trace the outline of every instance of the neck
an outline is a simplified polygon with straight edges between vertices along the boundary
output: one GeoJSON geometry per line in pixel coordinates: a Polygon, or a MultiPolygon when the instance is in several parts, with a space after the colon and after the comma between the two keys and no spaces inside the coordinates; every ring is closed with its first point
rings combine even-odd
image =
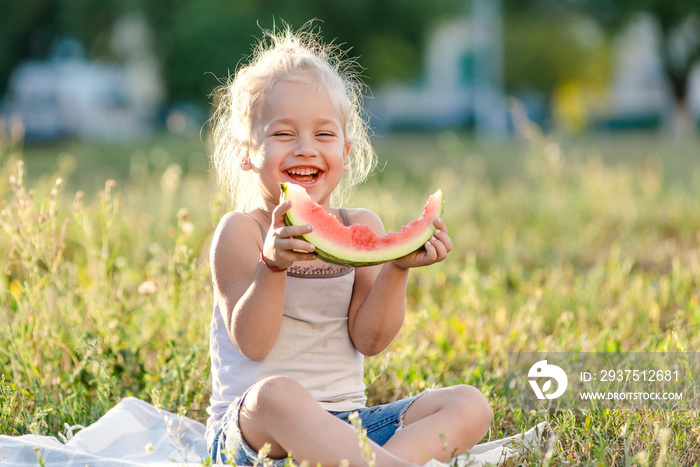
{"type": "Polygon", "coordinates": [[[263,202],[258,205],[257,209],[263,218],[269,223],[268,226],[272,224],[272,214],[276,206],[268,202],[263,202]]]}

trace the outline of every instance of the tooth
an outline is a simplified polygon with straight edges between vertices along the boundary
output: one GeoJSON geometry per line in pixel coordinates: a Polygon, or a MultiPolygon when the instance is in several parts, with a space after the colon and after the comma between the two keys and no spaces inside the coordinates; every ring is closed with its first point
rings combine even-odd
{"type": "Polygon", "coordinates": [[[317,174],[318,173],[318,169],[312,168],[294,168],[287,170],[290,174],[306,176],[311,175],[317,174]]]}

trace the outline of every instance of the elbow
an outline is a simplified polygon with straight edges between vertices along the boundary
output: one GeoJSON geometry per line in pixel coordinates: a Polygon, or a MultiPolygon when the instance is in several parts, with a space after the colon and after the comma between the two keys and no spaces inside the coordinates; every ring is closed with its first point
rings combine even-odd
{"type": "Polygon", "coordinates": [[[255,362],[259,362],[263,360],[267,355],[267,352],[251,351],[249,352],[241,352],[247,359],[255,362]]]}
{"type": "Polygon", "coordinates": [[[269,349],[263,349],[258,346],[252,345],[242,345],[234,339],[234,344],[240,353],[247,359],[256,362],[262,361],[266,357],[269,352],[269,349]]]}
{"type": "Polygon", "coordinates": [[[362,326],[357,323],[350,323],[349,328],[350,338],[354,347],[365,356],[370,357],[375,356],[388,348],[400,329],[403,321],[402,320],[390,326],[362,326]]]}
{"type": "Polygon", "coordinates": [[[367,357],[372,357],[377,355],[383,351],[386,347],[375,347],[369,348],[360,352],[367,357]]]}
{"type": "Polygon", "coordinates": [[[229,331],[229,336],[237,350],[247,359],[256,362],[263,360],[268,354],[271,348],[271,345],[266,345],[262,342],[260,340],[252,339],[248,336],[239,335],[234,329],[229,331]]]}
{"type": "Polygon", "coordinates": [[[358,345],[355,345],[356,349],[365,356],[370,357],[375,356],[382,352],[388,347],[392,340],[371,339],[363,342],[358,345]]]}

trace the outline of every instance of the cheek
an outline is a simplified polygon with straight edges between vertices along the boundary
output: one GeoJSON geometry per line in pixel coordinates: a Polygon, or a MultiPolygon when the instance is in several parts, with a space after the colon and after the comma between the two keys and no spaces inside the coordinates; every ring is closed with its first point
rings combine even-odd
{"type": "Polygon", "coordinates": [[[341,140],[334,141],[325,143],[324,152],[327,154],[331,154],[338,157],[343,159],[347,156],[346,149],[346,144],[341,140]]]}

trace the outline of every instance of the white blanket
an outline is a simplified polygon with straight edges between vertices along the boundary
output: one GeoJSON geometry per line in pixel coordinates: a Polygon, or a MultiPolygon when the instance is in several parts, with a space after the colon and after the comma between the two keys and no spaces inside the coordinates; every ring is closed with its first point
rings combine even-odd
{"type": "MultiPolygon", "coordinates": [[[[68,427],[64,442],[50,436],[25,435],[16,437],[0,435],[0,465],[23,467],[40,465],[39,458],[46,467],[112,467],[144,465],[154,466],[200,466],[208,457],[204,433],[204,425],[188,418],[159,409],[148,403],[135,398],[125,398],[96,422],[72,435],[73,428],[68,427]]],[[[459,467],[497,464],[504,465],[505,461],[520,457],[524,451],[541,448],[550,436],[545,422],[522,435],[476,446],[468,455],[461,456],[455,461],[459,467]]],[[[425,467],[445,465],[432,460],[425,467]]]]}

